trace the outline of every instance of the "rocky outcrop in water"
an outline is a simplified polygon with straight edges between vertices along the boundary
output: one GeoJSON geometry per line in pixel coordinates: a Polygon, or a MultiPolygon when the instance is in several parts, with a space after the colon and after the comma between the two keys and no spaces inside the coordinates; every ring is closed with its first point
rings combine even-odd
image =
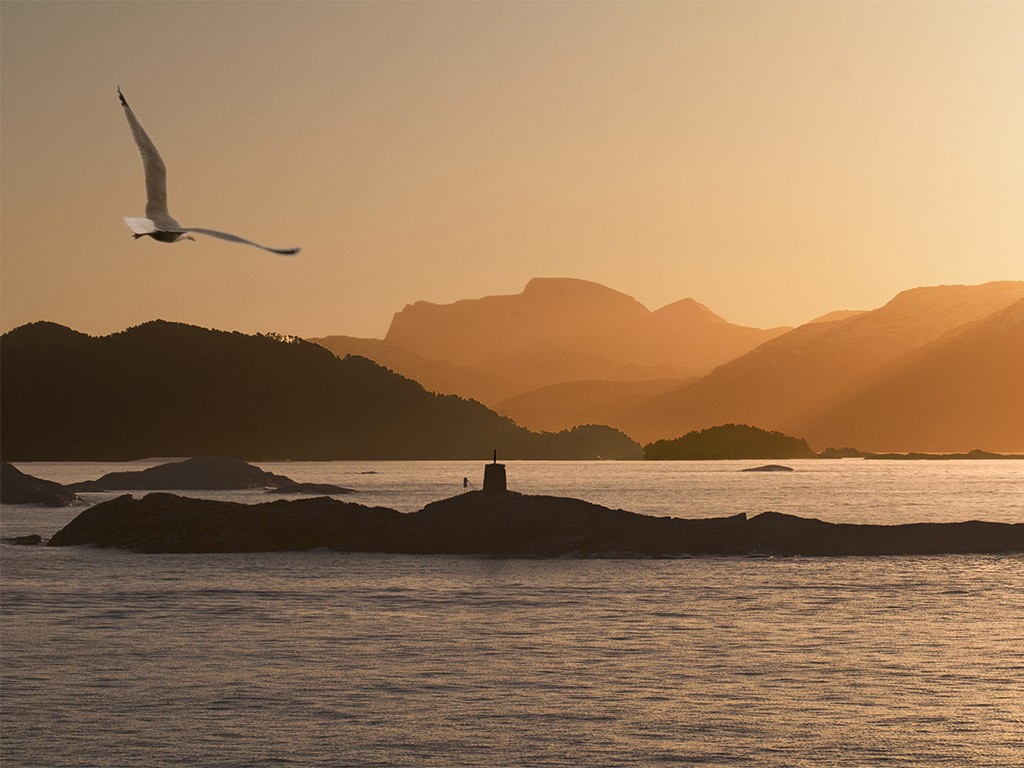
{"type": "Polygon", "coordinates": [[[276,488],[272,488],[268,489],[268,493],[283,495],[298,494],[321,495],[338,495],[356,493],[355,490],[325,483],[299,483],[293,481],[292,485],[276,488]]]}
{"type": "Polygon", "coordinates": [[[25,546],[34,546],[42,544],[42,537],[36,533],[28,535],[5,538],[1,540],[12,545],[25,546]]]}
{"type": "Polygon", "coordinates": [[[71,506],[82,502],[74,491],[58,483],[37,478],[22,472],[8,462],[2,462],[2,474],[0,474],[0,504],[37,504],[54,507],[71,506]]]}
{"type": "Polygon", "coordinates": [[[109,473],[96,480],[75,483],[71,487],[79,491],[142,490],[240,490],[265,488],[277,493],[348,494],[354,490],[330,484],[316,483],[299,483],[287,477],[271,473],[240,460],[226,457],[206,456],[168,463],[138,471],[109,473]]]}
{"type": "Polygon", "coordinates": [[[340,551],[418,554],[466,554],[523,557],[671,557],[691,555],[801,555],[814,556],[1024,552],[1024,524],[974,522],[883,526],[836,524],[767,511],[748,519],[746,515],[698,520],[640,515],[567,498],[501,493],[471,492],[433,503],[412,515],[324,498],[282,500],[256,505],[178,497],[171,494],[150,494],[139,500],[125,495],[84,511],[50,540],[49,546],[90,545],[130,549],[145,552],[238,552],[328,549],[340,551]]]}

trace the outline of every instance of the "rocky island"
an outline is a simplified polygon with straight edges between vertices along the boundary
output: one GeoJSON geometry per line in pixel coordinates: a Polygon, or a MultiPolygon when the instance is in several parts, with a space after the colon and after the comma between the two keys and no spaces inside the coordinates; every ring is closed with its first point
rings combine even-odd
{"type": "Polygon", "coordinates": [[[243,490],[264,488],[271,492],[286,494],[290,493],[299,494],[305,493],[329,495],[355,493],[352,489],[324,483],[300,483],[287,477],[268,472],[241,460],[219,456],[204,456],[163,464],[137,471],[109,473],[95,480],[78,482],[70,486],[77,491],[147,490],[243,490]]]}
{"type": "Polygon", "coordinates": [[[700,430],[695,430],[673,440],[659,440],[644,446],[644,457],[649,460],[705,460],[746,459],[793,459],[818,458],[818,454],[812,450],[805,439],[793,437],[777,431],[770,431],[743,424],[728,423],[700,430]]]}
{"type": "Polygon", "coordinates": [[[672,557],[702,555],[822,556],[1024,552],[1024,524],[978,522],[883,525],[836,524],[772,512],[707,519],[644,516],[575,499],[502,492],[474,491],[433,503],[412,514],[321,497],[295,500],[280,500],[254,505],[182,497],[157,492],[138,499],[125,495],[85,510],[50,540],[49,546],[87,545],[122,548],[144,552],[241,552],[328,549],[337,551],[418,554],[464,554],[515,557],[672,557]]]}

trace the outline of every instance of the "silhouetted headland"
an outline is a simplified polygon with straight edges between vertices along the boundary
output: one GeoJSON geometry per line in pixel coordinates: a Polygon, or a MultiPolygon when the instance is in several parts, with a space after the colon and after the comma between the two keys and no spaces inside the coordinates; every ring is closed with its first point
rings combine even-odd
{"type": "Polygon", "coordinates": [[[418,512],[409,514],[322,497],[249,505],[152,493],[138,500],[128,495],[109,500],[84,511],[50,540],[49,546],[87,545],[122,548],[144,552],[241,552],[328,549],[339,551],[417,554],[457,554],[523,557],[674,557],[696,555],[734,555],[817,556],[1024,552],[1024,524],[976,522],[887,525],[836,524],[767,511],[750,518],[743,514],[723,518],[691,519],[646,516],[570,498],[475,491],[429,504],[418,512]]]}
{"type": "Polygon", "coordinates": [[[8,462],[2,462],[2,474],[0,474],[0,504],[36,504],[53,507],[71,506],[83,502],[74,491],[58,483],[34,477],[22,472],[8,462]]]}
{"type": "Polygon", "coordinates": [[[224,332],[155,320],[110,336],[91,337],[52,323],[32,323],[0,336],[0,408],[0,448],[5,461],[133,460],[152,456],[228,455],[263,460],[379,460],[483,458],[482,447],[500,445],[508,458],[553,459],[616,459],[637,453],[639,445],[622,433],[604,426],[583,426],[557,433],[533,433],[477,403],[453,396],[440,396],[366,359],[352,356],[341,359],[322,347],[294,338],[224,332]]]}
{"type": "Polygon", "coordinates": [[[78,491],[138,490],[240,490],[265,488],[274,493],[346,494],[356,492],[351,489],[324,483],[300,483],[290,478],[265,471],[244,461],[227,457],[207,456],[162,464],[142,470],[110,473],[95,480],[74,483],[70,487],[78,491]]]}

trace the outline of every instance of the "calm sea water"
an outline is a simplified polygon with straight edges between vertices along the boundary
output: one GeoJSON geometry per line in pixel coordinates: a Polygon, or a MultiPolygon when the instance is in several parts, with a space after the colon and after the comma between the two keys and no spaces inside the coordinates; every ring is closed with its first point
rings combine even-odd
{"type": "MultiPolygon", "coordinates": [[[[326,552],[223,555],[145,555],[87,548],[2,547],[0,551],[0,764],[14,766],[611,766],[634,765],[793,766],[1019,766],[1024,764],[1024,563],[1023,556],[750,559],[698,558],[666,561],[508,560],[483,558],[351,555],[326,552]]],[[[1024,521],[1024,462],[879,462],[793,462],[794,474],[743,474],[745,463],[655,464],[513,462],[508,469],[513,489],[573,496],[641,512],[693,516],[771,509],[855,522],[974,519],[1024,521]]],[[[409,510],[460,491],[464,475],[479,482],[480,462],[263,464],[296,479],[334,482],[360,489],[359,501],[409,510]]],[[[0,517],[3,536],[35,532],[48,537],[77,512],[3,506],[0,517]]],[[[24,464],[20,469],[55,480],[87,479],[126,465],[24,464]]],[[[222,494],[228,498],[266,498],[260,494],[222,494]]]]}

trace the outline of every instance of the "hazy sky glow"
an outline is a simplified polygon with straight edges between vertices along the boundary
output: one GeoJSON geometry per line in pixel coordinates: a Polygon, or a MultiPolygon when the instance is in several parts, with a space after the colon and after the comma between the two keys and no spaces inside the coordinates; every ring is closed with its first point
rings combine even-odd
{"type": "Polygon", "coordinates": [[[532,276],[579,276],[629,293],[652,309],[689,295],[733,322],[763,327],[798,324],[833,309],[877,307],[904,287],[1024,278],[1024,3],[357,3],[323,2],[42,3],[5,1],[0,5],[2,330],[43,318],[103,334],[158,317],[219,328],[315,335],[383,336],[393,312],[418,299],[441,302],[520,290],[532,276]],[[115,94],[119,84],[167,162],[170,211],[183,224],[228,230],[271,245],[304,247],[290,259],[214,240],[169,245],[132,239],[120,217],[144,213],[142,166],[115,94]]]}

